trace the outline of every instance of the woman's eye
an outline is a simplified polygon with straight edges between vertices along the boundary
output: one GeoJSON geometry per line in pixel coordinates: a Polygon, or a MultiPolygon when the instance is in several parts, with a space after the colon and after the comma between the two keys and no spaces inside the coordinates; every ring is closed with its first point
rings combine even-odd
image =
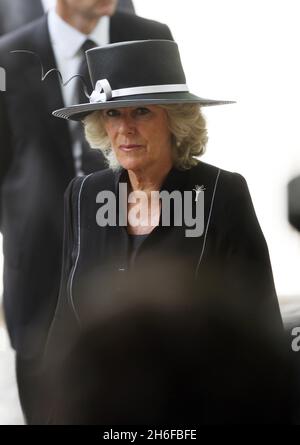
{"type": "Polygon", "coordinates": [[[135,110],[135,111],[137,115],[145,115],[151,112],[150,111],[148,108],[142,107],[140,107],[135,110]]]}
{"type": "Polygon", "coordinates": [[[115,117],[120,116],[120,112],[116,109],[109,109],[111,110],[107,110],[105,113],[106,116],[111,117],[115,117]]]}

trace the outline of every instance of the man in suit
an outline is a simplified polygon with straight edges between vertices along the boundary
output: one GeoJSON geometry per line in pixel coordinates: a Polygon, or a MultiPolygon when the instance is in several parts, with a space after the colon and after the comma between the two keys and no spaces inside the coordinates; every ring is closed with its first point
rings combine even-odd
{"type": "Polygon", "coordinates": [[[62,88],[54,72],[41,82],[41,69],[38,59],[32,54],[11,54],[10,51],[24,49],[32,51],[41,57],[45,72],[55,67],[62,69],[65,80],[78,71],[82,55],[82,46],[87,39],[92,39],[96,45],[121,41],[147,39],[172,39],[170,31],[166,25],[144,19],[131,14],[115,12],[117,0],[92,2],[88,0],[57,0],[56,10],[15,32],[3,37],[0,42],[0,65],[6,69],[7,79],[7,91],[0,94],[0,221],[3,238],[4,264],[4,309],[11,342],[17,353],[17,377],[21,402],[25,416],[30,423],[34,422],[34,414],[38,409],[38,382],[36,371],[50,324],[53,318],[59,290],[63,232],[63,196],[68,183],[76,174],[89,172],[103,168],[103,159],[91,150],[82,152],[82,163],[79,169],[72,126],[68,122],[52,117],[52,111],[72,102],[75,82],[69,82],[70,89],[62,88]]]}
{"type": "MultiPolygon", "coordinates": [[[[52,0],[1,0],[0,7],[0,35],[13,31],[22,26],[42,16],[49,8],[54,1],[52,0]]],[[[117,7],[117,11],[131,13],[135,13],[134,6],[131,0],[119,0],[117,7]]]]}

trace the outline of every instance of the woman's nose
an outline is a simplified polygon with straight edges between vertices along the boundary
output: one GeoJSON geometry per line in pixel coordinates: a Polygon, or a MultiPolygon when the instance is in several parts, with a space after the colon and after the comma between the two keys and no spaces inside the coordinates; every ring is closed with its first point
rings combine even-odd
{"type": "Polygon", "coordinates": [[[124,134],[134,134],[136,130],[135,123],[134,119],[130,116],[125,116],[121,119],[120,124],[119,131],[124,134]]]}

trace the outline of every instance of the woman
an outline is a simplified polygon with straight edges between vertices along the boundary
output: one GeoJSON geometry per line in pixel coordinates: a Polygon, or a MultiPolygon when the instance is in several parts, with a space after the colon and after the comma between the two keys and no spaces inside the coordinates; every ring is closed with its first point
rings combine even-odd
{"type": "Polygon", "coordinates": [[[84,121],[86,136],[91,145],[104,151],[110,168],[72,181],[66,193],[63,273],[57,310],[50,331],[47,351],[61,359],[71,345],[79,325],[88,325],[115,301],[126,306],[125,295],[138,294],[140,298],[152,298],[160,301],[192,297],[226,308],[227,313],[239,314],[272,330],[280,329],[281,321],[266,243],[256,217],[245,179],[241,176],[202,162],[197,159],[204,151],[207,140],[205,121],[201,112],[202,106],[227,104],[189,94],[176,43],[164,40],[150,40],[115,44],[87,51],[87,58],[94,90],[89,103],[66,108],[54,112],[54,116],[84,121]]]}

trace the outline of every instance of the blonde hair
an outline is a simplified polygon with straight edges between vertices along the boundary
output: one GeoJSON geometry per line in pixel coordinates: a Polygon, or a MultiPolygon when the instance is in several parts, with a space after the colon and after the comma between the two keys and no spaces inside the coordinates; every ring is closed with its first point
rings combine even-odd
{"type": "MultiPolygon", "coordinates": [[[[172,149],[174,166],[180,169],[188,169],[197,164],[199,162],[194,158],[200,156],[205,152],[206,144],[208,139],[205,119],[201,111],[199,104],[191,104],[186,103],[182,104],[159,105],[160,108],[166,110],[168,117],[168,124],[172,139],[172,149]]],[[[108,162],[109,167],[114,168],[120,167],[111,147],[109,139],[105,129],[103,115],[101,110],[92,113],[84,119],[85,135],[87,140],[92,148],[97,148],[102,150],[108,162]]]]}

